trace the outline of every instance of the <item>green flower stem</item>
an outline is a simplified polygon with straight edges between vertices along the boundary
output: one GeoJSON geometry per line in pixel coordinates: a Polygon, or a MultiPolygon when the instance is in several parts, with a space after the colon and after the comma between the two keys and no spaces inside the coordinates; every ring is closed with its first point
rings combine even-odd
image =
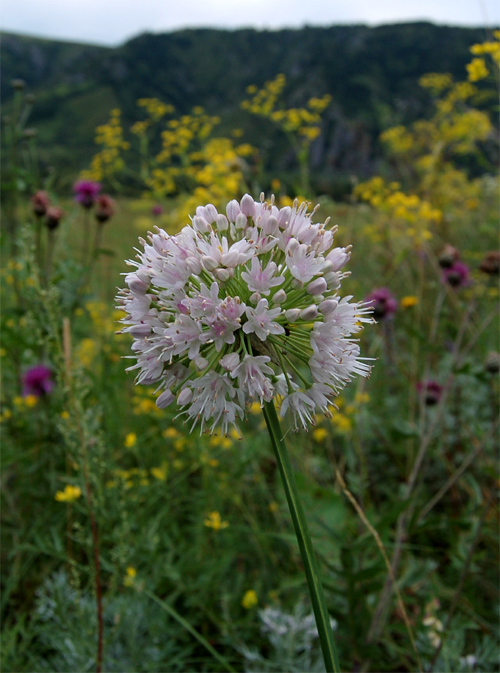
{"type": "Polygon", "coordinates": [[[264,403],[263,411],[271,440],[275,453],[298,542],[307,580],[310,595],[317,625],[322,652],[327,673],[340,673],[340,668],[322,586],[320,582],[318,570],[311,539],[298,491],[289,456],[274,405],[273,401],[264,403]]]}

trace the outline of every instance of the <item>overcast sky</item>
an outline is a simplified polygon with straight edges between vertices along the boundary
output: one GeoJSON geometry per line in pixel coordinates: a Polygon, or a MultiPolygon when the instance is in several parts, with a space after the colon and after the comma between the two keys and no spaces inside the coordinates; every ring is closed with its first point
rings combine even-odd
{"type": "Polygon", "coordinates": [[[188,27],[215,27],[226,28],[247,27],[264,28],[299,27],[305,25],[328,25],[342,23],[364,23],[372,25],[402,21],[429,20],[440,24],[497,27],[500,23],[500,3],[496,0],[178,0],[174,2],[167,0],[0,0],[0,24],[3,30],[45,37],[110,45],[116,45],[144,31],[163,32],[188,27]]]}

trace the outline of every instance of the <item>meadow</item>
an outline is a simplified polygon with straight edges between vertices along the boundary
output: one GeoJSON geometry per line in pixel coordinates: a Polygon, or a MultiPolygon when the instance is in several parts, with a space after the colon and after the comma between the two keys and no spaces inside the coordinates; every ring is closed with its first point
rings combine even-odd
{"type": "MultiPolygon", "coordinates": [[[[374,320],[359,333],[359,347],[373,368],[368,378],[356,377],[308,427],[296,430],[287,415],[282,423],[318,561],[341,671],[498,671],[498,435],[500,359],[498,337],[498,129],[494,127],[500,42],[496,39],[475,46],[462,82],[434,72],[420,81],[435,99],[434,114],[411,125],[387,128],[381,139],[387,155],[379,174],[362,182],[353,177],[351,193],[341,202],[313,192],[309,171],[311,148],[322,131],[322,115],[331,100],[320,93],[300,108],[287,107],[282,96],[286,78],[278,74],[261,88],[249,87],[241,109],[277,128],[297,158],[294,174],[270,178],[257,148],[236,129],[231,136],[217,136],[217,119],[198,107],[180,118],[167,102],[139,98],[136,124],[124,129],[119,108],[96,131],[96,154],[78,178],[74,193],[55,193],[52,174],[39,169],[35,134],[28,128],[29,94],[19,80],[5,126],[1,289],[2,567],[2,671],[323,671],[324,667],[298,544],[260,402],[247,404],[245,420],[224,432],[200,432],[173,406],[158,408],[154,385],[135,385],[130,333],[118,333],[124,313],[115,298],[142,239],[158,227],[175,236],[201,206],[212,204],[223,214],[227,203],[248,193],[294,209],[294,199],[321,205],[313,220],[338,225],[335,246],[353,246],[340,296],[370,301],[374,320]]],[[[297,361],[298,377],[308,368],[297,361]]]]}

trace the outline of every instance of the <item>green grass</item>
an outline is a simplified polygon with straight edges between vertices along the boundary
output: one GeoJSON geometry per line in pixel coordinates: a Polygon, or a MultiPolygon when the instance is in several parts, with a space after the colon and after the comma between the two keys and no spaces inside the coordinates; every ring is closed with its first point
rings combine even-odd
{"type": "MultiPolygon", "coordinates": [[[[277,468],[260,413],[242,424],[243,440],[212,438],[192,432],[168,410],[156,411],[150,390],[134,386],[132,375],[124,372],[131,341],[115,334],[113,298],[137,239],[155,224],[148,202],[120,201],[117,215],[105,226],[98,263],[71,310],[85,240],[82,213],[66,202],[67,215],[58,231],[53,287],[39,290],[31,257],[29,216],[15,258],[3,246],[2,377],[2,475],[3,671],[94,670],[96,642],[94,549],[85,490],[85,464],[92,496],[91,506],[98,528],[104,611],[104,671],[220,671],[222,663],[206,649],[205,641],[235,670],[320,670],[318,642],[301,651],[301,619],[310,611],[304,574],[277,468]],[[31,408],[20,397],[20,373],[37,361],[46,361],[57,371],[54,392],[31,408]],[[257,611],[267,606],[298,616],[295,644],[263,630],[257,611]],[[69,388],[60,338],[63,318],[70,318],[72,375],[69,388]],[[69,483],[80,487],[83,495],[71,504],[56,501],[55,494],[69,483]],[[202,643],[160,606],[163,601],[199,633],[202,643]],[[227,527],[217,530],[207,526],[209,512],[219,512],[227,527]],[[245,609],[241,601],[248,590],[256,591],[258,605],[245,609]]],[[[476,269],[481,258],[496,242],[494,197],[485,197],[478,212],[465,215],[449,239],[473,269],[472,286],[456,291],[442,286],[435,258],[445,240],[438,233],[423,253],[408,247],[404,238],[389,235],[384,243],[372,242],[365,228],[378,217],[366,207],[324,202],[320,214],[339,224],[338,245],[354,244],[350,279],[344,280],[343,293],[362,298],[374,287],[388,286],[398,298],[417,296],[417,306],[398,310],[390,326],[382,321],[362,333],[362,353],[377,358],[371,379],[357,381],[345,391],[333,420],[320,419],[316,431],[287,435],[299,489],[317,553],[329,611],[337,623],[336,638],[343,670],[410,671],[418,670],[403,618],[394,596],[387,601],[382,630],[366,642],[388,573],[376,542],[343,493],[334,475],[339,470],[371,525],[377,530],[389,558],[399,546],[398,585],[423,665],[431,665],[438,635],[445,641],[434,670],[469,670],[462,657],[476,656],[475,670],[496,671],[497,533],[495,422],[498,412],[498,376],[485,371],[484,360],[497,346],[497,284],[476,269]],[[435,407],[419,407],[416,383],[427,376],[446,387],[446,400],[435,407]],[[473,462],[421,519],[427,504],[475,451],[473,462]],[[431,428],[432,434],[408,501],[407,483],[431,428]],[[405,510],[405,535],[398,542],[396,528],[405,510]],[[452,615],[446,634],[437,630],[452,615]]]]}

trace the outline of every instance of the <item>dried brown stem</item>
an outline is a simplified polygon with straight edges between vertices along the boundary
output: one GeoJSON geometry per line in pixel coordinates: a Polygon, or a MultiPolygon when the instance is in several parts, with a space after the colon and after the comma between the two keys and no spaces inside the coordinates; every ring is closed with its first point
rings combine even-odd
{"type": "Polygon", "coordinates": [[[463,473],[481,452],[490,438],[496,431],[499,425],[499,421],[497,420],[484,439],[482,443],[478,446],[464,459],[462,463],[450,477],[436,494],[420,512],[416,520],[417,524],[426,516],[437,503],[456,482],[463,473]]]}
{"type": "Polygon", "coordinates": [[[387,609],[393,586],[393,577],[396,577],[400,561],[403,543],[407,534],[407,525],[414,511],[415,504],[410,501],[425,457],[439,423],[441,422],[448,396],[454,376],[452,372],[460,360],[460,350],[475,304],[473,300],[469,305],[462,320],[453,348],[453,356],[450,368],[451,372],[445,385],[432,422],[426,434],[424,434],[408,480],[404,499],[409,502],[407,509],[401,513],[398,519],[394,549],[391,561],[391,567],[392,573],[388,574],[383,590],[377,605],[368,631],[367,642],[371,642],[379,636],[385,624],[387,609]]]}
{"type": "Polygon", "coordinates": [[[347,488],[346,484],[338,469],[336,475],[344,493],[355,509],[358,515],[373,536],[385,562],[388,572],[394,584],[398,602],[408,633],[416,659],[419,671],[423,671],[410,622],[398,587],[397,587],[391,564],[382,541],[377,531],[368,520],[361,507],[354,497],[347,488]]]}
{"type": "Polygon", "coordinates": [[[474,551],[479,539],[483,525],[490,508],[493,503],[493,496],[491,496],[485,506],[475,534],[470,546],[468,554],[463,568],[461,574],[457,588],[452,600],[447,618],[439,644],[436,649],[427,673],[432,673],[442,648],[451,623],[452,618],[460,597],[464,585],[465,579],[471,564],[474,551]]]}

